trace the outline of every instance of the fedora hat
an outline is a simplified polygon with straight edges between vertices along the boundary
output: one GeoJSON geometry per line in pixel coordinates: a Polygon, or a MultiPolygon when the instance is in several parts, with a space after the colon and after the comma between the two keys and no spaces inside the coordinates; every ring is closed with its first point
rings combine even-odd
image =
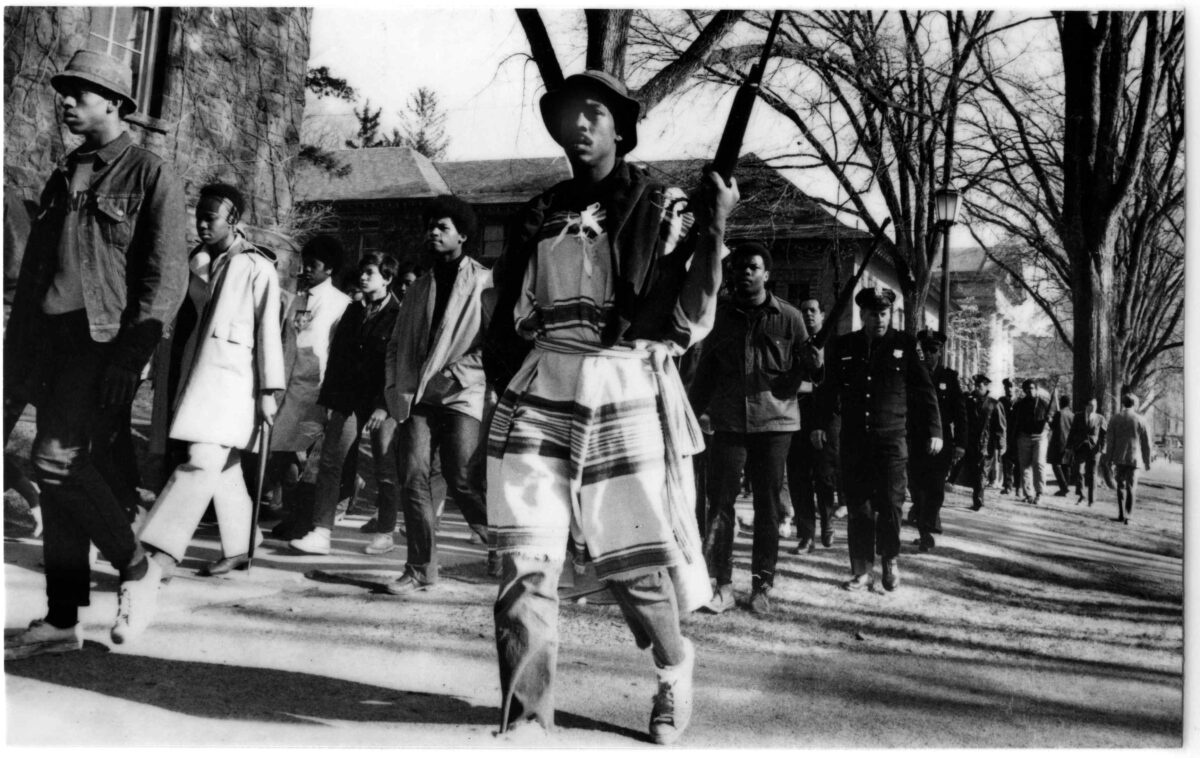
{"type": "Polygon", "coordinates": [[[539,103],[544,123],[555,141],[562,144],[559,134],[559,113],[568,97],[582,93],[598,95],[609,108],[613,115],[617,130],[622,139],[617,143],[617,155],[623,155],[633,150],[638,143],[636,126],[641,104],[629,95],[626,86],[614,76],[604,71],[589,69],[567,77],[559,88],[544,93],[539,103]]]}
{"type": "Polygon", "coordinates": [[[99,87],[120,99],[124,105],[124,116],[137,110],[137,103],[132,94],[132,69],[128,64],[114,57],[96,51],[81,49],[74,54],[63,71],[51,77],[51,85],[61,93],[71,80],[83,81],[99,87]]]}

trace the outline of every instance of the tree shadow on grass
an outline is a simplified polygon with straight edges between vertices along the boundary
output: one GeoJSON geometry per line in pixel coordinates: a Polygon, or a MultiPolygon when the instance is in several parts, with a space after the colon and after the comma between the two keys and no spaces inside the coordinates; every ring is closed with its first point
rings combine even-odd
{"type": "MultiPolygon", "coordinates": [[[[202,662],[169,660],[133,655],[113,655],[100,643],[88,642],[80,653],[43,656],[6,663],[6,674],[136,702],[196,717],[272,723],[302,724],[327,721],[393,723],[499,725],[500,708],[476,705],[450,695],[413,692],[299,672],[202,662]]],[[[633,730],[570,713],[558,712],[556,721],[559,727],[611,733],[643,741],[646,736],[633,730]]]]}

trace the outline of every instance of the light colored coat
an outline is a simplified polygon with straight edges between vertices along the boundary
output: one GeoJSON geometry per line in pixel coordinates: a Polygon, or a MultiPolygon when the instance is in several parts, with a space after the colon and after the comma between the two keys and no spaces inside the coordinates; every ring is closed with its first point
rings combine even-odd
{"type": "MultiPolygon", "coordinates": [[[[285,382],[279,323],[280,288],[273,258],[239,237],[231,251],[215,260],[207,288],[207,302],[186,349],[170,437],[183,441],[211,443],[250,451],[257,448],[257,399],[262,391],[283,389],[285,382]]],[[[191,275],[203,280],[209,272],[197,269],[191,275]]]]}
{"type": "Polygon", "coordinates": [[[304,451],[313,445],[323,431],[326,419],[325,409],[317,403],[321,384],[324,379],[331,342],[338,323],[351,299],[335,287],[330,278],[308,291],[307,297],[298,293],[289,306],[283,322],[284,359],[287,370],[286,392],[281,400],[274,428],[271,447],[272,451],[304,451]]]}
{"type": "Polygon", "coordinates": [[[1140,464],[1148,469],[1151,462],[1151,449],[1148,430],[1143,418],[1131,408],[1124,408],[1110,417],[1106,439],[1107,455],[1112,465],[1135,466],[1140,464]]]}
{"type": "Polygon", "coordinates": [[[423,400],[482,420],[487,386],[482,364],[482,340],[490,318],[490,308],[484,306],[482,294],[492,286],[491,272],[479,263],[463,256],[442,320],[431,340],[430,329],[435,302],[435,279],[432,271],[417,279],[411,286],[402,304],[387,349],[384,397],[389,415],[401,424],[410,417],[414,406],[423,400]],[[451,376],[458,386],[448,380],[451,376]]]}

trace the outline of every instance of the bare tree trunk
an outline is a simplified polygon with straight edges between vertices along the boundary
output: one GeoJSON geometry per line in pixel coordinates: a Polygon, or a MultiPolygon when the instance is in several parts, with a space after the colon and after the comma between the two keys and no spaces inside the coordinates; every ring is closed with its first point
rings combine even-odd
{"type": "Polygon", "coordinates": [[[533,59],[548,90],[552,90],[560,86],[564,78],[556,55],[546,29],[538,11],[530,9],[517,9],[516,13],[529,42],[533,59]]]}
{"type": "Polygon", "coordinates": [[[629,26],[633,10],[585,10],[588,40],[586,62],[586,68],[602,70],[612,74],[623,81],[625,77],[625,53],[628,37],[629,26]]]}

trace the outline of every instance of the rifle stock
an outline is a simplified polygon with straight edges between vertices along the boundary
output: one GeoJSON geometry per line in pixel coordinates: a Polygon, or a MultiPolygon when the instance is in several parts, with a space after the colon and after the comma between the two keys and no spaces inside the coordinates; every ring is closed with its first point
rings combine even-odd
{"type": "Polygon", "coordinates": [[[821,328],[812,340],[815,347],[819,349],[823,348],[830,337],[842,313],[853,296],[854,290],[860,280],[876,250],[880,247],[884,238],[884,234],[891,221],[889,217],[880,227],[873,240],[871,245],[855,275],[846,282],[830,310],[821,328]]]}

